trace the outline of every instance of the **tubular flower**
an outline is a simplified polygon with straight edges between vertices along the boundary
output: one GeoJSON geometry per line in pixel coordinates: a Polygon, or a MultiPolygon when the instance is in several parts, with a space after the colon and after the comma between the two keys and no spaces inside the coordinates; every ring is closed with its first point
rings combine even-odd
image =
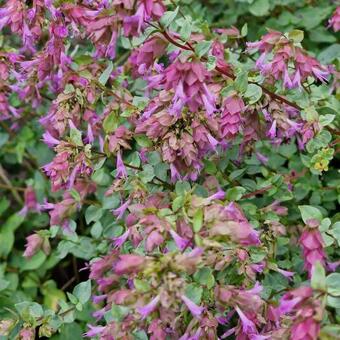
{"type": "Polygon", "coordinates": [[[329,74],[328,69],[320,64],[316,59],[308,55],[302,48],[295,46],[292,42],[279,32],[271,31],[263,36],[260,41],[252,43],[248,43],[248,49],[253,50],[255,49],[261,52],[260,58],[256,61],[256,66],[264,76],[277,80],[282,80],[284,87],[288,89],[301,87],[308,77],[312,77],[322,82],[326,81],[329,74]],[[271,59],[269,56],[269,51],[274,55],[271,59]]]}

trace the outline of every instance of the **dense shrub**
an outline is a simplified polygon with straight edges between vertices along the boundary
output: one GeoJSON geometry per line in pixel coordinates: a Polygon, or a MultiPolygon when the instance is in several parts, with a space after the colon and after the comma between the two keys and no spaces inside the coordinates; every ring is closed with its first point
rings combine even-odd
{"type": "Polygon", "coordinates": [[[123,339],[236,339],[241,340],[286,339],[340,339],[340,276],[339,272],[340,218],[338,212],[340,180],[336,164],[339,152],[339,56],[340,8],[336,1],[290,0],[56,0],[9,0],[0,2],[0,250],[0,339],[29,339],[40,338],[75,340],[85,336],[104,340],[123,339]]]}

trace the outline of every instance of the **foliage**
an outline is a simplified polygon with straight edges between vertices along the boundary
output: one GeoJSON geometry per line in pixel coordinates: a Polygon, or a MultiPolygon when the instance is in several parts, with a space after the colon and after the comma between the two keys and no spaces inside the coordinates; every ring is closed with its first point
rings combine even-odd
{"type": "Polygon", "coordinates": [[[247,0],[116,0],[90,1],[9,0],[0,2],[0,258],[0,339],[80,339],[84,336],[105,340],[118,339],[340,339],[340,275],[338,271],[340,239],[340,181],[336,164],[339,157],[339,111],[340,5],[337,1],[247,0]]]}

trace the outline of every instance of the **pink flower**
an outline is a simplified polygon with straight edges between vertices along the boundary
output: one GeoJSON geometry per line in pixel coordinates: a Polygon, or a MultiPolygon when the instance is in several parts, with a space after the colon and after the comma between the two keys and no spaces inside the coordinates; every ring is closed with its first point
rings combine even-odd
{"type": "Polygon", "coordinates": [[[39,251],[43,243],[43,238],[38,234],[32,234],[26,238],[26,243],[25,247],[26,247],[24,254],[22,255],[29,258],[30,257],[31,257],[39,251]]]}
{"type": "Polygon", "coordinates": [[[332,16],[329,21],[329,27],[332,27],[335,32],[338,32],[340,29],[340,6],[338,6],[332,16]]]}
{"type": "Polygon", "coordinates": [[[174,240],[176,244],[177,247],[182,251],[186,249],[190,241],[186,239],[183,238],[177,234],[174,230],[170,229],[169,232],[174,240]]]}
{"type": "Polygon", "coordinates": [[[160,300],[160,295],[157,295],[156,297],[151,300],[148,304],[142,307],[138,307],[137,310],[142,316],[142,319],[144,319],[151,313],[155,310],[160,300]]]}
{"type": "Polygon", "coordinates": [[[182,295],[181,298],[186,305],[187,307],[190,311],[193,316],[199,319],[200,319],[201,315],[203,312],[205,308],[203,307],[198,306],[192,301],[184,295],[182,295]]]}
{"type": "Polygon", "coordinates": [[[35,329],[33,328],[24,328],[19,332],[19,336],[18,339],[23,340],[34,340],[35,338],[35,329]]]}
{"type": "Polygon", "coordinates": [[[219,189],[216,193],[206,198],[206,200],[210,202],[210,201],[217,200],[223,200],[225,197],[225,192],[221,189],[219,189]]]}
{"type": "Polygon", "coordinates": [[[145,262],[145,258],[142,256],[131,254],[124,254],[119,256],[119,259],[114,268],[116,274],[121,275],[134,273],[139,271],[145,262]]]}
{"type": "Polygon", "coordinates": [[[297,339],[306,340],[314,340],[318,339],[319,332],[321,327],[319,322],[318,322],[312,318],[307,318],[302,321],[303,322],[295,323],[293,326],[291,330],[291,340],[299,340],[297,339]]]}
{"type": "Polygon", "coordinates": [[[329,74],[328,69],[320,64],[316,59],[310,56],[301,48],[294,45],[294,43],[279,32],[271,31],[269,33],[263,36],[260,41],[253,43],[247,43],[249,51],[253,49],[261,51],[260,57],[256,63],[256,67],[260,70],[263,75],[269,78],[277,80],[282,80],[284,86],[288,89],[299,87],[302,88],[302,84],[310,76],[314,77],[316,80],[325,81],[329,74]],[[268,56],[268,52],[273,52],[273,56],[269,61],[266,57],[268,56]]]}
{"type": "Polygon", "coordinates": [[[126,177],[127,177],[127,173],[126,168],[124,164],[121,156],[121,152],[119,151],[117,154],[117,162],[116,167],[117,171],[116,176],[117,178],[126,177]]]}
{"type": "Polygon", "coordinates": [[[274,120],[271,126],[271,127],[268,132],[267,135],[270,139],[274,139],[276,136],[276,120],[274,120]]]}
{"type": "Polygon", "coordinates": [[[32,186],[28,186],[25,190],[24,195],[24,199],[25,203],[23,208],[20,210],[19,214],[23,216],[26,216],[27,212],[31,211],[36,212],[40,212],[41,208],[41,205],[38,203],[35,192],[32,186]]]}
{"type": "Polygon", "coordinates": [[[130,203],[130,199],[128,200],[119,207],[119,208],[112,210],[112,212],[117,218],[118,219],[122,219],[122,218],[130,203]]]}
{"type": "Polygon", "coordinates": [[[222,108],[222,114],[220,118],[220,124],[221,136],[228,138],[233,138],[239,131],[241,124],[241,115],[245,108],[243,100],[239,96],[234,95],[227,98],[224,100],[222,108]]]}
{"type": "Polygon", "coordinates": [[[59,144],[60,142],[61,141],[57,139],[52,136],[49,131],[46,131],[43,135],[43,142],[50,147],[53,147],[59,144]]]}
{"type": "Polygon", "coordinates": [[[325,264],[325,259],[326,255],[323,249],[323,240],[320,231],[316,228],[310,229],[312,228],[305,228],[299,240],[301,246],[303,251],[304,261],[304,267],[308,272],[309,276],[311,278],[313,265],[318,261],[323,265],[325,264]]]}
{"type": "Polygon", "coordinates": [[[243,333],[247,335],[250,335],[258,332],[257,331],[255,324],[250,320],[246,317],[246,316],[238,306],[236,306],[235,309],[239,316],[241,320],[243,333]]]}
{"type": "Polygon", "coordinates": [[[85,337],[94,337],[101,334],[105,329],[105,327],[101,326],[93,326],[89,324],[88,323],[89,330],[85,333],[84,334],[85,337]]]}
{"type": "Polygon", "coordinates": [[[127,229],[126,232],[124,232],[121,236],[113,238],[114,242],[114,247],[120,247],[125,243],[128,238],[130,234],[130,229],[127,229]]]}

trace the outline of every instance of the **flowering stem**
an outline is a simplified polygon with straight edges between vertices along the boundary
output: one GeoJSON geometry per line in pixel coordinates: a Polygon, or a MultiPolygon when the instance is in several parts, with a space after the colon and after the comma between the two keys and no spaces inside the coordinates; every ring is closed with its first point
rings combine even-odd
{"type": "MultiPolygon", "coordinates": [[[[261,87],[262,91],[267,94],[273,99],[280,102],[284,103],[296,109],[301,110],[303,109],[297,104],[271,91],[261,84],[251,81],[248,83],[253,84],[254,84],[260,87],[261,87]]],[[[163,35],[169,42],[178,47],[182,49],[187,50],[194,52],[196,52],[195,51],[191,44],[188,42],[184,45],[177,42],[174,38],[170,36],[168,32],[159,24],[160,26],[160,30],[163,35]]],[[[231,79],[235,81],[236,77],[234,74],[228,72],[217,66],[214,69],[231,79]]],[[[201,58],[202,62],[208,60],[204,57],[201,58]]]]}

